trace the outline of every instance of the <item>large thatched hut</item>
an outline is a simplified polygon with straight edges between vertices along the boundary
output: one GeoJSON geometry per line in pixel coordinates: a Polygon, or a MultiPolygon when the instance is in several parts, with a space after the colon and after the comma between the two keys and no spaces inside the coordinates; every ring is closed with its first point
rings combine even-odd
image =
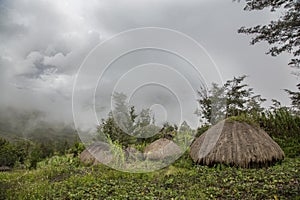
{"type": "Polygon", "coordinates": [[[161,160],[165,159],[169,157],[175,157],[180,156],[181,152],[182,152],[180,148],[177,144],[172,141],[165,138],[162,138],[155,141],[149,145],[145,148],[144,153],[145,157],[150,160],[161,160]]]}
{"type": "Polygon", "coordinates": [[[190,154],[193,160],[197,163],[211,166],[215,164],[220,163],[232,166],[237,166],[246,168],[249,167],[259,167],[268,166],[280,160],[284,159],[284,153],[277,143],[264,131],[258,127],[249,124],[245,122],[241,122],[230,119],[226,119],[213,126],[194,141],[192,145],[191,144],[190,154]]]}
{"type": "Polygon", "coordinates": [[[108,144],[104,142],[96,142],[89,146],[81,153],[79,157],[82,162],[86,164],[100,164],[98,163],[108,164],[113,159],[109,144],[108,144]]]}

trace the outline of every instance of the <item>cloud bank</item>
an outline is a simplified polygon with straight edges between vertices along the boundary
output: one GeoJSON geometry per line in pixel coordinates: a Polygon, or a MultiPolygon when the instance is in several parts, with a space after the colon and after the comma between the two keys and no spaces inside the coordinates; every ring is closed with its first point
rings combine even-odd
{"type": "Polygon", "coordinates": [[[249,75],[249,84],[260,94],[269,99],[275,98],[288,104],[288,100],[281,89],[288,88],[294,89],[297,81],[290,75],[291,71],[287,66],[289,55],[284,55],[274,58],[264,55],[267,49],[267,45],[261,44],[255,47],[249,46],[249,37],[237,34],[238,27],[266,23],[275,16],[265,12],[247,13],[242,10],[244,3],[234,3],[230,0],[225,1],[209,0],[190,0],[186,1],[162,0],[149,1],[133,0],[124,1],[120,0],[111,1],[105,0],[101,1],[95,0],[88,1],[78,0],[47,1],[43,0],[1,0],[0,5],[0,89],[1,93],[0,102],[1,107],[12,107],[22,110],[43,110],[52,120],[71,122],[72,118],[71,96],[73,83],[78,69],[86,56],[96,45],[117,33],[133,28],[153,26],[174,29],[189,35],[204,46],[218,66],[224,80],[243,74],[249,75]]]}

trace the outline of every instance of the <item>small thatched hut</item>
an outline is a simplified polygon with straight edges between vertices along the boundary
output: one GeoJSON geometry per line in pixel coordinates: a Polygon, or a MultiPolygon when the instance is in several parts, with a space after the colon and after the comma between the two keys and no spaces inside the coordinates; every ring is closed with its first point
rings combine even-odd
{"type": "Polygon", "coordinates": [[[108,164],[113,158],[111,153],[109,144],[108,144],[104,142],[97,142],[89,146],[81,153],[79,157],[82,162],[86,164],[100,164],[98,163],[108,164]]]}
{"type": "Polygon", "coordinates": [[[211,166],[215,164],[220,163],[232,166],[237,166],[246,168],[249,167],[259,167],[268,166],[280,160],[284,159],[284,153],[277,143],[273,141],[271,137],[266,132],[259,128],[245,122],[241,122],[229,119],[220,122],[212,127],[193,142],[191,146],[190,155],[195,162],[197,163],[211,166]]]}
{"type": "Polygon", "coordinates": [[[13,169],[11,167],[5,166],[0,166],[0,172],[10,171],[13,169]]]}
{"type": "Polygon", "coordinates": [[[178,145],[172,141],[165,138],[162,138],[155,141],[149,145],[145,148],[144,153],[145,157],[150,160],[162,160],[169,157],[175,157],[180,155],[182,151],[178,145]]]}

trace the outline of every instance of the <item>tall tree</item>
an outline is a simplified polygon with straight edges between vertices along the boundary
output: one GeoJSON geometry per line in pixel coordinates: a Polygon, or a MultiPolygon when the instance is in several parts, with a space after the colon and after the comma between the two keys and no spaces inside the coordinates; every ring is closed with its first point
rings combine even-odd
{"type": "Polygon", "coordinates": [[[106,141],[107,135],[113,141],[117,141],[120,145],[126,146],[134,144],[141,142],[147,141],[147,138],[153,136],[151,135],[160,131],[159,127],[155,126],[151,120],[151,111],[149,108],[143,109],[137,114],[134,106],[130,106],[127,102],[127,96],[122,93],[115,93],[113,96],[114,105],[114,109],[110,112],[107,119],[102,119],[102,122],[98,128],[98,140],[102,141],[106,141]]]}
{"type": "Polygon", "coordinates": [[[235,77],[231,80],[229,80],[224,84],[226,101],[226,116],[228,117],[233,116],[237,116],[243,113],[252,113],[257,112],[255,113],[262,111],[261,104],[263,102],[267,100],[262,98],[261,99],[261,95],[254,95],[253,88],[249,88],[247,84],[243,83],[246,77],[245,75],[239,77],[235,77]]]}
{"type": "Polygon", "coordinates": [[[249,88],[248,85],[243,83],[246,76],[241,76],[239,77],[235,77],[231,80],[229,80],[222,86],[218,86],[217,84],[213,84],[211,90],[207,93],[203,93],[203,91],[199,91],[200,98],[198,101],[201,109],[197,111],[198,116],[199,115],[209,123],[214,124],[221,120],[225,117],[236,116],[247,113],[248,114],[254,114],[262,111],[261,103],[265,101],[260,95],[254,95],[253,88],[249,88]]]}
{"type": "Polygon", "coordinates": [[[129,133],[127,134],[132,134],[133,125],[135,116],[134,115],[134,109],[132,106],[130,110],[129,107],[129,106],[127,102],[126,103],[127,97],[125,94],[121,93],[114,93],[113,97],[114,107],[113,112],[112,110],[113,117],[115,121],[118,125],[123,131],[129,133]],[[130,115],[131,113],[131,117],[130,115]]]}
{"type": "Polygon", "coordinates": [[[253,45],[259,42],[266,41],[270,46],[270,50],[266,53],[275,56],[285,52],[292,54],[293,56],[289,64],[291,66],[300,69],[300,4],[300,0],[246,0],[246,5],[243,10],[250,11],[268,9],[272,12],[277,12],[281,14],[278,19],[270,21],[270,23],[265,25],[258,25],[251,28],[241,27],[238,32],[247,34],[254,35],[254,39],[253,37],[251,43],[253,45]]]}
{"type": "Polygon", "coordinates": [[[225,89],[224,86],[220,86],[216,83],[212,83],[212,87],[208,92],[203,86],[199,92],[198,93],[199,97],[198,102],[200,107],[196,112],[197,115],[201,116],[202,119],[201,122],[214,124],[224,118],[226,107],[225,89]]]}

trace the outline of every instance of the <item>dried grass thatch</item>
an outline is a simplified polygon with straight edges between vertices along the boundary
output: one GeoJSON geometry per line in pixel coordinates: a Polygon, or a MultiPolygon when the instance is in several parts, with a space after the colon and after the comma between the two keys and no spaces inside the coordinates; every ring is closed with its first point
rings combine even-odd
{"type": "Polygon", "coordinates": [[[177,144],[172,141],[165,138],[162,138],[155,141],[149,145],[145,148],[144,153],[145,157],[150,160],[162,160],[169,157],[175,157],[181,154],[181,150],[179,146],[177,144]]]}
{"type": "Polygon", "coordinates": [[[79,156],[81,161],[86,164],[100,164],[98,163],[108,164],[113,158],[111,153],[109,144],[102,142],[97,142],[87,147],[79,156]]]}
{"type": "Polygon", "coordinates": [[[193,142],[191,146],[190,155],[195,162],[197,163],[211,166],[215,164],[220,163],[232,166],[245,167],[243,168],[268,166],[278,161],[284,159],[284,153],[277,143],[264,131],[257,127],[248,124],[244,122],[235,121],[231,119],[227,119],[220,122],[212,127],[193,142]]]}

